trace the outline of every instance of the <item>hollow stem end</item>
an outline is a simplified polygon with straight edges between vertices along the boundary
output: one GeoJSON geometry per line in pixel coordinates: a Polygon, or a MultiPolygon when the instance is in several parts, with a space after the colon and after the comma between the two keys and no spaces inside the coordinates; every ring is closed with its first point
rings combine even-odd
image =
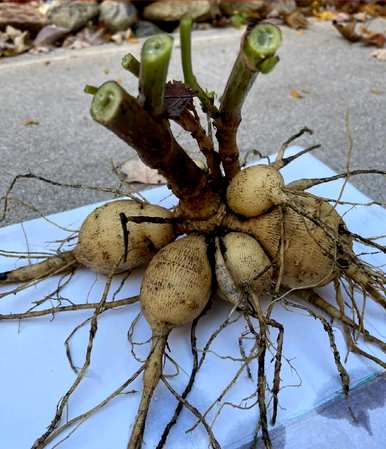
{"type": "Polygon", "coordinates": [[[108,81],[101,86],[97,91],[94,96],[91,107],[91,114],[94,120],[100,123],[106,123],[111,121],[118,113],[121,102],[123,91],[119,84],[114,81],[108,81]]]}
{"type": "Polygon", "coordinates": [[[276,26],[268,23],[263,23],[256,26],[248,33],[244,41],[243,48],[244,53],[250,63],[256,66],[263,60],[273,56],[280,46],[282,41],[282,37],[280,29],[276,26]]]}

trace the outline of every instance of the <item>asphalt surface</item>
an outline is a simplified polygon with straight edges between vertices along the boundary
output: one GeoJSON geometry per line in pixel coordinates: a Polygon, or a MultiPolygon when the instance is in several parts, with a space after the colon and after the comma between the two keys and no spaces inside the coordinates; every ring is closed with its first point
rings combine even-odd
{"type": "MultiPolygon", "coordinates": [[[[244,152],[254,148],[267,155],[277,150],[281,143],[303,126],[313,129],[315,135],[299,140],[302,145],[321,143],[323,148],[314,154],[338,171],[344,170],[347,163],[347,131],[344,118],[348,114],[353,143],[352,166],[356,168],[386,168],[386,63],[370,56],[373,49],[359,44],[352,45],[341,38],[329,23],[318,22],[303,33],[284,28],[284,42],[280,52],[281,61],[272,74],[258,78],[246,102],[239,137],[240,146],[244,152]],[[290,95],[293,90],[300,92],[302,99],[290,95]]],[[[120,67],[121,57],[128,51],[139,54],[142,41],[124,46],[107,45],[79,51],[58,50],[52,53],[40,55],[27,55],[0,61],[0,196],[4,194],[15,175],[30,172],[62,182],[104,186],[118,185],[118,180],[112,172],[112,161],[121,162],[133,156],[133,151],[108,131],[92,121],[89,115],[90,97],[82,92],[86,84],[98,85],[109,79],[120,80],[131,93],[137,93],[137,81],[120,67]],[[36,120],[38,124],[24,124],[31,119],[36,120]]],[[[193,41],[194,63],[197,76],[203,86],[220,94],[224,86],[239,45],[240,30],[227,29],[195,32],[193,41]]],[[[53,187],[38,181],[25,180],[17,184],[14,194],[34,208],[13,204],[3,225],[87,204],[110,197],[103,193],[53,187]]],[[[353,179],[354,184],[371,197],[378,200],[385,200],[385,177],[364,176],[353,179]]],[[[170,78],[182,79],[179,59],[178,38],[170,69],[170,78]]],[[[176,128],[178,138],[188,151],[196,151],[194,143],[176,128]]],[[[386,29],[385,21],[377,23],[381,28],[386,29]]]]}

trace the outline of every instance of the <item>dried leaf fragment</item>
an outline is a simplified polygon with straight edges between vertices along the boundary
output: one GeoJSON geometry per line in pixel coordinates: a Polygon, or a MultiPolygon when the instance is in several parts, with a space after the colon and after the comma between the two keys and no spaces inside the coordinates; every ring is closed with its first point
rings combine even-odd
{"type": "Polygon", "coordinates": [[[284,14],[283,17],[284,22],[290,27],[297,30],[302,29],[304,29],[308,27],[308,20],[300,11],[296,10],[288,14],[284,14]]]}
{"type": "Polygon", "coordinates": [[[5,32],[0,32],[0,56],[12,56],[17,55],[26,51],[31,47],[28,31],[21,31],[9,25],[5,28],[5,32]]]}
{"type": "Polygon", "coordinates": [[[130,159],[117,167],[118,172],[122,177],[123,180],[129,184],[134,183],[138,183],[151,185],[160,184],[166,184],[166,180],[163,176],[159,175],[157,170],[150,168],[146,165],[140,160],[136,159],[130,159]]]}
{"type": "Polygon", "coordinates": [[[41,122],[37,119],[32,118],[28,118],[24,120],[23,119],[22,123],[24,126],[39,125],[40,123],[41,122]]]}
{"type": "Polygon", "coordinates": [[[336,19],[337,13],[332,11],[322,11],[320,12],[315,12],[314,14],[317,19],[324,21],[331,21],[336,19]]]}
{"type": "Polygon", "coordinates": [[[295,89],[291,89],[290,91],[290,95],[291,97],[299,99],[303,99],[304,97],[299,91],[295,89]]]}
{"type": "Polygon", "coordinates": [[[333,25],[345,39],[351,42],[357,42],[361,40],[361,36],[360,35],[356,33],[355,29],[356,25],[356,21],[354,20],[346,24],[339,23],[335,21],[333,21],[333,25]]]}
{"type": "Polygon", "coordinates": [[[377,59],[382,61],[386,61],[386,49],[380,49],[373,51],[371,54],[371,56],[375,57],[377,59]]]}
{"type": "Polygon", "coordinates": [[[184,84],[182,81],[173,81],[167,83],[165,87],[164,104],[165,109],[166,113],[169,118],[178,118],[180,115],[186,108],[191,109],[193,108],[193,99],[195,95],[193,91],[184,84]]]}
{"type": "Polygon", "coordinates": [[[373,32],[363,27],[362,31],[363,33],[362,40],[364,44],[378,47],[379,48],[383,48],[386,42],[386,36],[382,33],[377,32],[373,32]]]}

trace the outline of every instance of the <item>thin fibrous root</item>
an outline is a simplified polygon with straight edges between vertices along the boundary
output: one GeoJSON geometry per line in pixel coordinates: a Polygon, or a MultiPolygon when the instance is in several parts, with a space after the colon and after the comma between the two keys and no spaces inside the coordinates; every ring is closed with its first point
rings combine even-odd
{"type": "Polygon", "coordinates": [[[303,191],[311,188],[320,184],[326,183],[334,181],[351,176],[367,174],[373,174],[386,176],[386,171],[373,169],[372,170],[362,169],[357,169],[359,170],[354,170],[338,174],[328,177],[308,179],[300,179],[292,182],[287,185],[287,188],[294,190],[299,190],[303,191]]]}
{"type": "Polygon", "coordinates": [[[78,374],[73,383],[58,403],[55,414],[46,430],[34,443],[31,449],[42,449],[47,446],[47,441],[59,425],[66,407],[70,398],[78,387],[85,376],[91,362],[91,358],[94,342],[98,327],[98,317],[102,312],[107,300],[108,293],[110,289],[113,277],[113,273],[117,266],[114,266],[112,271],[107,280],[103,294],[101,299],[97,306],[91,319],[88,342],[87,346],[85,359],[83,365],[78,372],[78,374]]]}
{"type": "Polygon", "coordinates": [[[350,384],[350,379],[349,375],[343,365],[341,359],[339,351],[336,345],[335,339],[332,327],[324,317],[315,313],[312,309],[306,306],[301,305],[293,303],[288,303],[293,307],[305,310],[313,317],[321,322],[325,331],[328,334],[330,346],[334,357],[335,364],[341,379],[342,387],[344,395],[347,397],[349,392],[350,384]]]}
{"type": "MultiPolygon", "coordinates": [[[[350,319],[339,310],[327,302],[322,297],[312,290],[297,291],[297,294],[307,302],[317,307],[332,318],[356,331],[361,334],[364,340],[377,346],[386,353],[386,343],[374,336],[367,330],[350,319]]],[[[357,347],[351,350],[358,353],[371,360],[386,370],[386,363],[378,358],[371,355],[357,347]]]]}
{"type": "MultiPolygon", "coordinates": [[[[42,310],[29,311],[22,313],[0,314],[0,321],[11,320],[19,320],[35,318],[50,315],[54,315],[58,313],[70,311],[79,311],[83,310],[96,309],[100,303],[86,303],[84,304],[75,304],[67,306],[58,306],[42,310]]],[[[102,312],[112,309],[135,303],[139,300],[139,296],[133,296],[135,297],[123,299],[105,303],[101,311],[102,312]]]]}
{"type": "Polygon", "coordinates": [[[10,271],[0,273],[0,284],[6,284],[31,281],[45,278],[55,274],[57,274],[69,271],[74,268],[74,266],[78,264],[74,256],[72,251],[68,251],[47,258],[44,261],[29,265],[10,271]]]}
{"type": "Polygon", "coordinates": [[[15,176],[11,182],[4,196],[2,199],[4,203],[2,212],[0,218],[0,222],[4,220],[7,212],[8,207],[9,197],[16,184],[19,180],[26,179],[32,179],[36,180],[52,185],[60,187],[75,189],[94,191],[112,194],[117,195],[124,195],[138,202],[142,202],[139,198],[125,191],[119,189],[106,187],[92,186],[80,184],[74,184],[64,183],[31,173],[23,173],[15,176]]]}
{"type": "Polygon", "coordinates": [[[269,325],[278,329],[278,333],[276,345],[277,345],[275,358],[274,377],[273,385],[272,389],[273,401],[273,409],[271,421],[271,425],[275,425],[277,417],[278,405],[278,394],[280,390],[280,375],[282,363],[283,342],[284,336],[284,326],[271,318],[268,321],[268,325],[269,325]]]}
{"type": "Polygon", "coordinates": [[[371,276],[376,277],[376,272],[373,270],[368,270],[364,264],[359,264],[357,265],[351,264],[349,268],[343,272],[344,276],[353,281],[355,287],[360,288],[367,292],[371,299],[386,309],[386,297],[379,292],[376,287],[380,288],[384,288],[385,281],[381,279],[379,280],[373,280],[371,276]]]}
{"type": "MultiPolygon", "coordinates": [[[[284,155],[286,150],[292,142],[296,140],[306,133],[313,135],[313,131],[307,127],[304,127],[301,129],[295,134],[289,137],[281,146],[277,154],[276,160],[272,163],[270,165],[278,170],[286,165],[284,162],[285,160],[284,155]]],[[[298,154],[294,156],[297,157],[301,155],[299,152],[298,154]]]]}
{"type": "Polygon", "coordinates": [[[107,397],[92,408],[88,410],[88,411],[69,420],[61,426],[57,428],[50,435],[46,440],[46,444],[48,444],[66,430],[76,425],[81,424],[94,414],[103,408],[111,401],[118,396],[123,394],[125,389],[141,374],[144,368],[142,365],[136,372],[107,397]]]}
{"type": "Polygon", "coordinates": [[[192,405],[184,398],[176,392],[168,382],[166,378],[162,374],[161,379],[164,384],[168,389],[175,397],[178,401],[182,403],[194,416],[198,418],[198,422],[202,424],[207,432],[209,437],[210,443],[213,449],[221,449],[220,445],[216,439],[212,430],[205,420],[204,416],[192,405]]]}

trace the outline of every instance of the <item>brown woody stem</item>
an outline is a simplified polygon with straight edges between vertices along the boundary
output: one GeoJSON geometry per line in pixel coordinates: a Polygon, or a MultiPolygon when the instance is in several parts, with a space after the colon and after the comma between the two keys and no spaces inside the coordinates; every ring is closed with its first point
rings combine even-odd
{"type": "Polygon", "coordinates": [[[222,177],[220,164],[221,162],[218,153],[214,151],[214,147],[212,139],[209,137],[200,123],[186,108],[174,121],[180,125],[184,129],[189,132],[196,141],[207,162],[208,168],[214,180],[219,181],[222,177]]]}
{"type": "Polygon", "coordinates": [[[173,192],[181,201],[181,211],[189,217],[205,218],[213,214],[217,209],[219,202],[217,195],[212,190],[208,183],[208,179],[204,172],[193,162],[174,138],[166,121],[156,119],[141,106],[135,98],[130,95],[114,81],[109,81],[102,85],[93,99],[91,110],[91,114],[94,120],[109,129],[129,145],[135,149],[144,163],[150,167],[159,171],[168,181],[173,192]]]}
{"type": "Polygon", "coordinates": [[[279,60],[274,55],[281,43],[281,35],[280,31],[276,26],[266,23],[255,26],[252,30],[248,30],[243,38],[240,51],[237,57],[230,75],[221,100],[219,115],[215,123],[217,130],[216,136],[219,142],[219,150],[226,177],[230,179],[234,177],[240,169],[239,155],[239,151],[236,137],[238,128],[241,121],[241,109],[248,93],[259,72],[268,73],[279,60]]]}

